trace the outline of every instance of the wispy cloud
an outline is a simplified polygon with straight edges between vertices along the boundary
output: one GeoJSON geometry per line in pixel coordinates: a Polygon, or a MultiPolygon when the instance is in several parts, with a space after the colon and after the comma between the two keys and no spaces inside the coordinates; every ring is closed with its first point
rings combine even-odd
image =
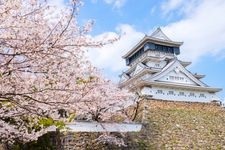
{"type": "Polygon", "coordinates": [[[113,6],[113,8],[118,9],[119,9],[124,6],[127,1],[128,0],[91,0],[92,3],[96,3],[100,1],[113,6]]]}
{"type": "MultiPolygon", "coordinates": [[[[120,40],[113,43],[114,44],[105,45],[103,48],[91,50],[90,49],[88,55],[91,60],[97,67],[102,68],[106,68],[112,72],[121,72],[125,67],[125,62],[122,58],[122,54],[123,55],[133,47],[144,35],[143,33],[137,31],[130,25],[125,24],[121,24],[116,27],[116,29],[117,33],[121,36],[120,40]]],[[[95,37],[93,38],[98,39],[112,38],[116,36],[117,34],[112,32],[108,32],[102,34],[95,37]]]]}
{"type": "Polygon", "coordinates": [[[162,2],[160,8],[161,6],[161,8],[163,15],[169,17],[167,16],[176,15],[188,15],[192,10],[196,8],[197,5],[201,4],[204,0],[187,0],[189,1],[185,0],[166,0],[162,2]]]}
{"type": "Polygon", "coordinates": [[[164,1],[161,5],[161,9],[163,10],[164,14],[167,14],[172,11],[175,10],[182,5],[182,3],[186,2],[183,0],[166,0],[168,1],[164,1]]]}
{"type": "Polygon", "coordinates": [[[181,57],[187,60],[190,60],[195,62],[203,56],[206,55],[219,55],[223,55],[225,50],[225,41],[224,43],[225,35],[225,20],[221,18],[224,13],[225,15],[225,1],[221,0],[214,0],[212,1],[206,0],[196,6],[194,3],[192,6],[192,11],[187,14],[185,18],[184,18],[179,21],[174,22],[162,28],[167,33],[169,37],[179,41],[184,41],[184,45],[181,48],[181,57]]]}
{"type": "Polygon", "coordinates": [[[103,0],[108,4],[114,5],[113,6],[113,7],[118,9],[119,8],[120,8],[125,4],[127,0],[103,0]]]}

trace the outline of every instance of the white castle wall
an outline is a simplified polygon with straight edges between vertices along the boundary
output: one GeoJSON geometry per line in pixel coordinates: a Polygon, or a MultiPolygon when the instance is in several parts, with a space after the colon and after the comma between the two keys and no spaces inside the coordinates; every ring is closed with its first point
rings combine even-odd
{"type": "Polygon", "coordinates": [[[166,61],[156,62],[154,62],[150,61],[145,64],[149,67],[157,68],[161,68],[166,67],[164,66],[168,63],[166,61]]]}
{"type": "Polygon", "coordinates": [[[174,101],[181,101],[198,102],[210,102],[213,100],[219,100],[219,98],[214,93],[210,93],[202,91],[191,90],[185,89],[168,88],[158,87],[154,87],[150,88],[148,87],[144,87],[141,91],[142,94],[145,95],[152,96],[153,99],[171,100],[174,101]]]}
{"type": "Polygon", "coordinates": [[[160,81],[169,82],[178,83],[192,85],[196,85],[196,83],[194,82],[184,74],[179,71],[178,72],[174,71],[169,72],[171,73],[167,73],[169,74],[159,79],[160,81]]]}
{"type": "Polygon", "coordinates": [[[140,60],[142,60],[147,57],[150,56],[150,57],[154,57],[158,59],[161,59],[165,57],[172,58],[174,58],[174,55],[173,54],[157,51],[148,51],[143,54],[138,58],[132,62],[129,66],[131,67],[140,62],[143,62],[140,60]]]}

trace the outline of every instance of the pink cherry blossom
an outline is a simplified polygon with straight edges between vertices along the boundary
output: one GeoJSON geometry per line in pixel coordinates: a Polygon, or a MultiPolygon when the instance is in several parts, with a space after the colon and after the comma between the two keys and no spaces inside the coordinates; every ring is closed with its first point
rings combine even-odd
{"type": "Polygon", "coordinates": [[[4,141],[13,141],[15,139],[20,140],[25,142],[36,139],[48,131],[48,127],[40,124],[37,129],[35,126],[44,118],[50,118],[55,121],[68,121],[59,117],[58,110],[63,109],[69,114],[82,115],[90,115],[92,120],[101,121],[109,120],[111,116],[121,110],[126,102],[132,96],[125,90],[119,89],[111,82],[103,78],[97,69],[91,65],[89,61],[85,58],[85,48],[95,47],[99,47],[105,44],[113,42],[115,39],[96,41],[87,35],[94,23],[89,22],[82,27],[79,26],[76,19],[80,5],[80,1],[74,0],[57,15],[50,13],[54,12],[54,7],[43,1],[35,0],[1,0],[0,3],[0,139],[4,141]]]}

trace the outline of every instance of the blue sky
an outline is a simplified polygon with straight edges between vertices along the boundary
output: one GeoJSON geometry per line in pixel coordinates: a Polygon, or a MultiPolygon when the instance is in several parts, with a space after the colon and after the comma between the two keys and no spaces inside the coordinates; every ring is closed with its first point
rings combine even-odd
{"type": "MultiPolygon", "coordinates": [[[[177,58],[184,60],[194,62],[187,68],[194,73],[204,74],[207,76],[202,80],[208,85],[225,89],[225,8],[225,0],[143,0],[139,1],[133,0],[84,0],[84,6],[81,8],[78,20],[81,25],[90,19],[95,20],[95,24],[91,33],[90,33],[94,38],[99,39],[107,37],[115,37],[116,34],[122,35],[119,41],[99,49],[89,50],[89,56],[92,62],[103,71],[106,77],[111,79],[114,81],[118,81],[119,79],[118,75],[122,73],[122,71],[126,69],[125,62],[121,57],[145,35],[143,34],[151,34],[157,27],[161,27],[164,33],[170,38],[175,41],[182,41],[185,43],[181,48],[181,55],[177,58]]],[[[225,95],[225,90],[218,94],[224,101],[225,95]]]]}

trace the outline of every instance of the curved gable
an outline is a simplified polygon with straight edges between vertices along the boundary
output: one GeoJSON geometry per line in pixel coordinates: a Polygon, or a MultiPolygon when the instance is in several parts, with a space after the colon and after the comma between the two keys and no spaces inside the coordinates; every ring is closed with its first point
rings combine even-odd
{"type": "Polygon", "coordinates": [[[189,84],[204,87],[209,87],[201,81],[194,77],[190,72],[186,70],[180,62],[176,59],[175,59],[166,66],[164,68],[162,71],[156,74],[149,80],[154,81],[167,81],[176,83],[189,84]],[[168,77],[168,81],[167,79],[168,77]]]}

